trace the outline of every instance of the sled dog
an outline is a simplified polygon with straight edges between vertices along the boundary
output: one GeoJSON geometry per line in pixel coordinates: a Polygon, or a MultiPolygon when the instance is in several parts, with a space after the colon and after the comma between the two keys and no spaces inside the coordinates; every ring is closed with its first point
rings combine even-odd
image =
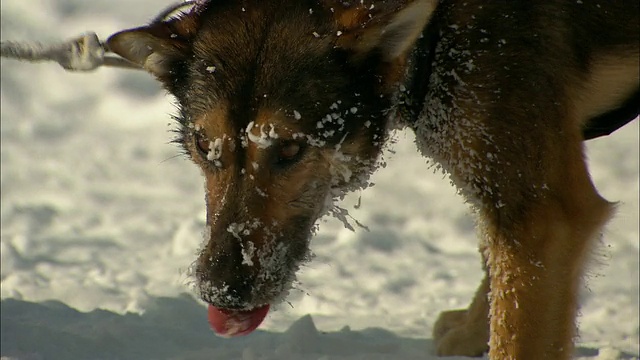
{"type": "Polygon", "coordinates": [[[193,267],[200,298],[219,309],[250,311],[281,300],[291,286],[300,263],[308,259],[309,242],[317,219],[331,207],[326,204],[350,190],[366,187],[392,124],[399,123],[415,132],[417,149],[445,170],[478,217],[481,253],[487,273],[468,309],[442,312],[433,330],[437,354],[479,356],[488,351],[490,359],[570,359],[576,334],[577,294],[590,252],[615,207],[595,190],[585,163],[583,141],[608,134],[638,116],[639,92],[639,1],[606,1],[356,0],[210,0],[174,17],[114,34],[107,42],[109,49],[153,74],[179,102],[177,141],[206,177],[207,232],[204,245],[193,267]]]}

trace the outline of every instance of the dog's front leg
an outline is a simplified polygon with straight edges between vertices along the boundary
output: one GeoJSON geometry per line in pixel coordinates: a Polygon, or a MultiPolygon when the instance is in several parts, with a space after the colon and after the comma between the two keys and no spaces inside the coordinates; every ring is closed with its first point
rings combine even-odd
{"type": "MultiPolygon", "coordinates": [[[[590,179],[583,157],[580,134],[576,131],[571,137],[553,130],[544,133],[543,119],[530,128],[527,121],[502,122],[500,116],[485,116],[481,113],[470,121],[458,119],[441,125],[437,123],[427,131],[417,128],[419,144],[437,157],[451,172],[453,181],[476,207],[479,213],[482,239],[489,276],[490,331],[489,352],[491,360],[566,360],[572,355],[578,290],[584,266],[594,240],[612,213],[612,206],[599,196],[590,179]],[[499,127],[506,125],[515,125],[506,130],[499,127]]],[[[435,333],[439,353],[447,355],[452,354],[478,355],[461,352],[468,350],[461,337],[474,342],[481,338],[475,330],[482,323],[476,320],[482,313],[481,290],[469,311],[443,315],[435,333]]],[[[464,109],[462,104],[457,106],[461,114],[474,115],[473,110],[464,109]]]]}
{"type": "Polygon", "coordinates": [[[481,356],[488,351],[489,331],[489,302],[488,298],[490,277],[485,268],[485,276],[480,284],[468,309],[455,310],[442,312],[439,316],[433,328],[433,336],[436,348],[437,355],[442,356],[464,356],[477,357],[481,356]]]}
{"type": "Polygon", "coordinates": [[[584,171],[582,175],[567,181],[571,183],[563,188],[550,189],[546,194],[540,194],[537,204],[526,211],[520,222],[508,223],[511,219],[498,217],[501,221],[487,226],[487,263],[490,275],[490,359],[495,360],[534,360],[538,359],[565,360],[572,356],[574,339],[576,335],[575,320],[577,309],[577,294],[585,261],[588,256],[593,238],[598,236],[602,226],[610,216],[612,207],[596,193],[584,171]]]}

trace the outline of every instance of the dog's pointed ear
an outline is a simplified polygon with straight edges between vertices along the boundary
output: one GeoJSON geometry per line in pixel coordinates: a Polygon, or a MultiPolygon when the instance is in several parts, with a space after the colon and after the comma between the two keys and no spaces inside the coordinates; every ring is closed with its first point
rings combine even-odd
{"type": "Polygon", "coordinates": [[[375,50],[379,51],[385,61],[391,62],[404,56],[413,45],[418,38],[434,12],[438,2],[437,0],[372,1],[366,1],[346,3],[340,0],[325,0],[325,6],[329,6],[339,27],[342,29],[336,46],[350,51],[356,59],[361,59],[375,50]]]}
{"type": "Polygon", "coordinates": [[[167,81],[173,66],[176,62],[186,59],[191,52],[191,43],[198,26],[196,20],[189,15],[165,21],[155,22],[150,25],[121,31],[109,37],[106,43],[108,49],[153,74],[161,81],[167,81]]]}

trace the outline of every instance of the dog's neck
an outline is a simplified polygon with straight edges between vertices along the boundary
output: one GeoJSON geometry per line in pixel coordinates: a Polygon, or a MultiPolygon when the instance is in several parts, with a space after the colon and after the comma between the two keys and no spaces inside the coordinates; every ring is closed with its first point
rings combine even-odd
{"type": "Polygon", "coordinates": [[[439,33],[437,22],[432,19],[423,31],[421,36],[416,43],[408,62],[408,71],[404,82],[401,86],[398,93],[396,104],[396,112],[405,125],[411,125],[418,119],[423,109],[429,86],[430,79],[435,48],[439,38],[439,33]]]}

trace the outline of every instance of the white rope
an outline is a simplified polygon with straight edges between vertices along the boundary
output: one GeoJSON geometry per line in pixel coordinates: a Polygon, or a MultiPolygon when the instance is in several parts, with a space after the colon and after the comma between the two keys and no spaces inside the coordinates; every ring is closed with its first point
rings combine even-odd
{"type": "Polygon", "coordinates": [[[53,45],[46,45],[39,43],[26,43],[10,41],[2,41],[0,44],[1,56],[4,57],[34,62],[49,61],[55,61],[68,71],[90,71],[102,66],[142,70],[142,68],[120,57],[107,55],[107,50],[95,33],[89,32],[75,39],[66,42],[53,45]]]}
{"type": "MultiPolygon", "coordinates": [[[[114,54],[110,56],[107,48],[94,32],[88,32],[79,37],[63,43],[48,45],[36,42],[29,43],[25,42],[5,41],[0,41],[0,55],[3,57],[34,62],[51,61],[58,62],[65,70],[81,72],[91,71],[103,66],[130,69],[143,70],[140,66],[114,54]]],[[[155,18],[154,22],[164,21],[177,11],[185,7],[201,5],[207,1],[185,1],[166,8],[155,18]]]]}

